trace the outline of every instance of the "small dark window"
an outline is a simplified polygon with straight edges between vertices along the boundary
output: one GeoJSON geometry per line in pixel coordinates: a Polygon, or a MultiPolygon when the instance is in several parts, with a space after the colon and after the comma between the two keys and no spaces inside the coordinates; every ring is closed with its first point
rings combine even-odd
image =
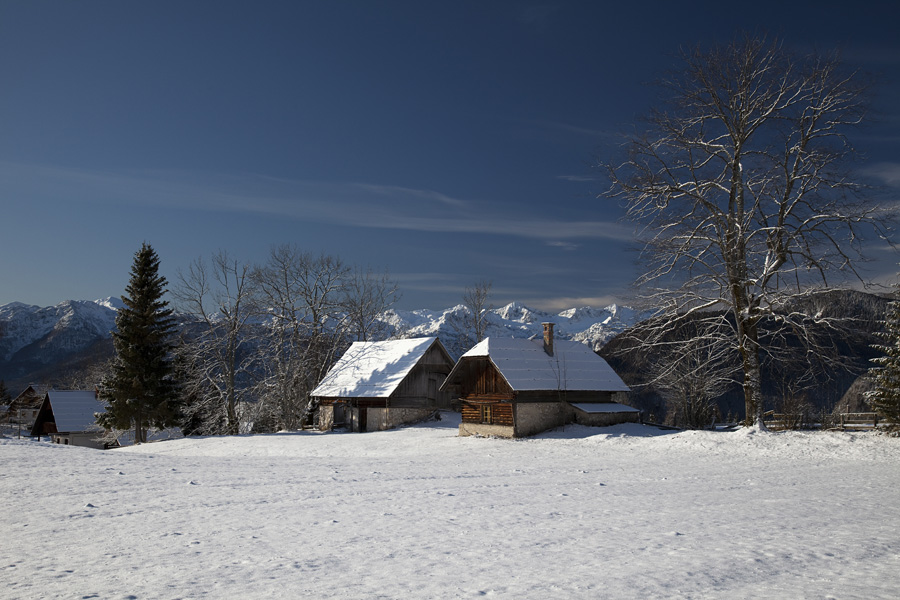
{"type": "Polygon", "coordinates": [[[481,424],[493,424],[493,409],[492,405],[486,404],[481,406],[481,424]]]}

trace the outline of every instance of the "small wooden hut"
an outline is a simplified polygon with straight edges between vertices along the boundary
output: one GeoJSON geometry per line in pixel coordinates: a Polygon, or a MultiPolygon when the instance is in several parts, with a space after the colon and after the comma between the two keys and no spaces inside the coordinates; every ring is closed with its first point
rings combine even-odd
{"type": "Polygon", "coordinates": [[[505,437],[523,437],[569,423],[600,426],[640,421],[640,411],[625,404],[629,388],[603,359],[582,343],[561,340],[553,342],[553,323],[545,323],[544,339],[487,338],[463,355],[445,381],[442,390],[455,392],[461,402],[462,420],[459,432],[462,436],[478,434],[505,437]]]}
{"type": "Polygon", "coordinates": [[[323,431],[342,426],[356,432],[383,430],[428,418],[437,410],[450,408],[450,394],[440,391],[441,385],[455,363],[437,337],[372,342],[355,342],[327,374],[310,396],[319,404],[319,426],[323,431]]]}
{"type": "Polygon", "coordinates": [[[14,424],[18,424],[27,431],[31,430],[37,416],[46,392],[50,386],[41,386],[32,384],[20,393],[9,405],[7,414],[9,422],[14,424]]]}
{"type": "Polygon", "coordinates": [[[102,449],[107,446],[101,438],[105,431],[97,425],[95,414],[105,412],[105,406],[99,400],[95,391],[51,390],[46,393],[31,431],[31,436],[49,435],[54,443],[68,445],[83,446],[102,449]]]}

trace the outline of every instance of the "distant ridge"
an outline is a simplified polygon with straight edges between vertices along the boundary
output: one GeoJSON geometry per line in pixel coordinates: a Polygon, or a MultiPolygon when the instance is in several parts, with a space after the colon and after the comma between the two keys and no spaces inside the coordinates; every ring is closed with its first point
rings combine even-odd
{"type": "MultiPolygon", "coordinates": [[[[111,355],[111,332],[115,327],[116,310],[123,305],[119,298],[107,298],[91,301],[69,300],[50,307],[41,307],[14,302],[0,306],[0,379],[4,379],[12,390],[53,377],[58,365],[76,366],[83,360],[101,358],[111,355]]],[[[541,335],[541,323],[548,321],[556,323],[555,335],[559,338],[585,342],[597,351],[609,340],[635,322],[637,315],[634,309],[613,305],[600,308],[588,307],[573,308],[554,314],[532,309],[516,301],[488,312],[487,336],[528,338],[541,335]]],[[[455,357],[469,348],[459,327],[467,310],[459,305],[442,310],[389,310],[381,319],[400,337],[438,336],[455,357]]]]}

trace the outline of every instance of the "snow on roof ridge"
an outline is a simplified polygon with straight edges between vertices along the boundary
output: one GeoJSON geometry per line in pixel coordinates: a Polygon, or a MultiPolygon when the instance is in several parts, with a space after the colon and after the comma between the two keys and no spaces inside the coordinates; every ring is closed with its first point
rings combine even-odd
{"type": "Polygon", "coordinates": [[[543,350],[543,339],[503,338],[493,338],[487,337],[464,354],[462,358],[488,357],[514,390],[553,390],[630,391],[628,387],[608,364],[588,346],[580,342],[568,340],[554,340],[554,355],[549,355],[543,350]]]}

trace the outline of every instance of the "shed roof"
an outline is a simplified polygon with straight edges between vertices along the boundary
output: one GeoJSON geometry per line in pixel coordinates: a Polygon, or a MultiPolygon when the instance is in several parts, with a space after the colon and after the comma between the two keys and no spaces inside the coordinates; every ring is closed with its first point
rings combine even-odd
{"type": "Polygon", "coordinates": [[[98,400],[96,391],[49,390],[45,397],[45,402],[49,401],[58,433],[97,430],[95,414],[105,412],[105,405],[98,400]]]}
{"type": "Polygon", "coordinates": [[[571,391],[629,391],[628,387],[606,362],[586,345],[579,342],[560,340],[554,341],[554,352],[552,356],[544,351],[542,340],[515,338],[487,338],[463,354],[446,381],[450,383],[461,364],[469,359],[486,358],[492,362],[514,391],[566,390],[571,391]]]}
{"type": "Polygon", "coordinates": [[[332,368],[310,395],[318,397],[349,398],[359,397],[372,398],[389,397],[426,353],[436,342],[447,357],[448,364],[452,362],[436,337],[421,338],[372,342],[355,342],[332,368]]]}

